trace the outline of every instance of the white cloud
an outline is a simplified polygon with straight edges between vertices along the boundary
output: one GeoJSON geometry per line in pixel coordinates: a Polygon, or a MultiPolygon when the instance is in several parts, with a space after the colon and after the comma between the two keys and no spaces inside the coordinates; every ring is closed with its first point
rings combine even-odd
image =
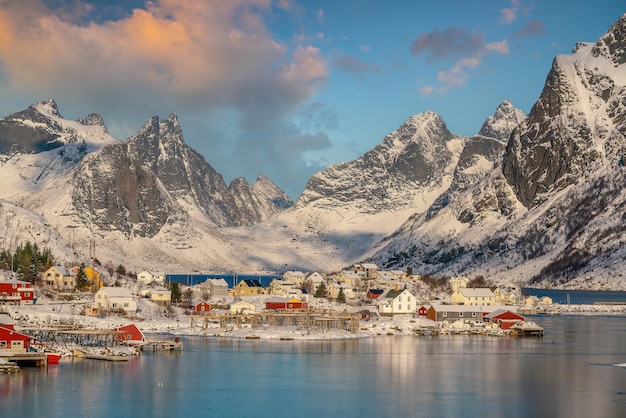
{"type": "MultiPolygon", "coordinates": [[[[323,87],[328,75],[327,62],[318,49],[305,42],[293,45],[278,42],[265,23],[265,17],[276,12],[289,13],[291,2],[280,0],[274,10],[271,0],[157,0],[145,3],[145,8],[130,10],[122,18],[97,21],[86,21],[92,8],[81,7],[51,10],[37,0],[0,2],[0,77],[5,103],[20,98],[35,101],[54,96],[62,109],[81,110],[81,114],[94,111],[103,114],[113,134],[129,136],[128,127],[136,131],[152,115],[174,112],[191,121],[207,120],[226,109],[236,114],[234,132],[259,132],[259,136],[241,134],[239,142],[264,141],[267,149],[277,149],[273,142],[290,122],[291,116],[323,87]]],[[[183,126],[186,138],[194,148],[203,148],[206,155],[211,153],[212,143],[227,152],[216,131],[213,136],[201,131],[206,125],[183,126]]],[[[262,167],[259,163],[238,175],[256,176],[262,167]]],[[[292,161],[300,161],[302,149],[297,148],[289,156],[292,161]]],[[[303,141],[317,148],[326,142],[303,141]]],[[[216,163],[207,155],[209,164],[216,163]]],[[[281,150],[281,156],[290,150],[281,150]]]]}

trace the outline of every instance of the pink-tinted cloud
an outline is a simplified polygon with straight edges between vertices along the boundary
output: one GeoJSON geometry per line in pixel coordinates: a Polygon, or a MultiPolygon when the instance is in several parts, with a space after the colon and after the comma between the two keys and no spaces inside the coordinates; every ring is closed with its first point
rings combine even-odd
{"type": "Polygon", "coordinates": [[[439,87],[428,86],[427,88],[422,88],[422,94],[428,95],[435,90],[440,93],[444,93],[453,88],[464,85],[470,76],[468,71],[481,65],[483,58],[489,53],[495,53],[506,56],[509,52],[507,40],[485,43],[483,34],[479,32],[472,33],[467,30],[458,28],[449,28],[444,30],[436,30],[432,32],[420,35],[411,45],[410,52],[414,55],[426,55],[426,62],[442,61],[446,59],[453,60],[452,67],[440,70],[438,74],[439,87]]]}
{"type": "Polygon", "coordinates": [[[125,19],[82,25],[60,18],[35,1],[7,3],[0,10],[0,61],[13,88],[45,92],[53,85],[106,93],[114,85],[119,93],[132,86],[131,90],[146,89],[156,96],[167,96],[180,102],[205,106],[225,106],[240,107],[239,85],[253,86],[256,79],[263,79],[280,88],[287,106],[309,99],[324,81],[327,71],[325,60],[316,49],[308,45],[298,46],[290,57],[288,46],[277,43],[264,25],[260,10],[269,12],[270,0],[197,1],[191,0],[160,0],[147,3],[146,9],[136,9],[125,19]]]}
{"type": "Polygon", "coordinates": [[[507,8],[501,9],[500,23],[505,24],[511,24],[517,20],[517,15],[520,9],[520,2],[517,0],[511,0],[511,7],[507,8]]]}

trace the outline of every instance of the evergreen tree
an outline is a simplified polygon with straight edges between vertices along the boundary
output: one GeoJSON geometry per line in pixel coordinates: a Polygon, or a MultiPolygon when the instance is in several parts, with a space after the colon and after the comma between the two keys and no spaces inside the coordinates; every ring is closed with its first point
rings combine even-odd
{"type": "Polygon", "coordinates": [[[323,298],[327,296],[327,290],[326,285],[322,282],[317,288],[314,295],[315,298],[323,298]]]}
{"type": "Polygon", "coordinates": [[[340,288],[340,289],[337,296],[337,302],[342,303],[346,303],[346,297],[344,292],[342,288],[340,288]]]}
{"type": "Polygon", "coordinates": [[[118,280],[121,276],[125,276],[126,274],[126,270],[124,266],[122,265],[118,265],[115,272],[116,272],[118,276],[118,280]]]}
{"type": "Polygon", "coordinates": [[[78,270],[75,281],[76,281],[76,290],[79,291],[84,291],[89,289],[91,284],[90,283],[85,272],[85,266],[82,262],[78,270]]]}
{"type": "Polygon", "coordinates": [[[181,302],[182,296],[181,290],[179,284],[175,282],[171,283],[170,287],[171,295],[171,300],[172,304],[179,303],[181,302]]]}

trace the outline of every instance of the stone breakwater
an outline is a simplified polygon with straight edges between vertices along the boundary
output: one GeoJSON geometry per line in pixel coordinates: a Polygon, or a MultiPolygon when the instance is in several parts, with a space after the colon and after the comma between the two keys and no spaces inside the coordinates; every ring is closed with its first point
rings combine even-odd
{"type": "Polygon", "coordinates": [[[586,313],[621,314],[626,314],[626,303],[605,303],[601,304],[568,304],[551,305],[557,308],[556,310],[560,313],[564,314],[571,313],[586,313]]]}

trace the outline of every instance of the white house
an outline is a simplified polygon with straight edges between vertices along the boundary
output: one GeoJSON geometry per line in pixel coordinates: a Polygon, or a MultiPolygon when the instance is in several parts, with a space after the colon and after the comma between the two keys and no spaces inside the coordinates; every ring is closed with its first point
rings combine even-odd
{"type": "Polygon", "coordinates": [[[129,289],[121,287],[102,287],[95,295],[95,305],[98,310],[112,312],[123,312],[134,315],[137,310],[137,303],[129,289]]]}
{"type": "Polygon", "coordinates": [[[144,285],[148,285],[152,283],[154,281],[154,277],[152,273],[147,271],[143,271],[137,274],[137,282],[144,285]]]}
{"type": "Polygon", "coordinates": [[[164,272],[154,272],[152,273],[153,277],[153,283],[157,284],[158,285],[163,286],[165,285],[165,281],[166,275],[164,272]]]}
{"type": "Polygon", "coordinates": [[[226,281],[222,278],[208,278],[205,282],[207,293],[211,296],[219,297],[223,297],[228,296],[228,285],[226,281]]]}
{"type": "Polygon", "coordinates": [[[289,280],[274,278],[270,283],[268,287],[268,293],[272,295],[286,295],[290,289],[294,288],[294,284],[289,280]]]}
{"type": "Polygon", "coordinates": [[[417,309],[417,300],[408,289],[404,289],[402,290],[390,290],[383,296],[377,299],[377,304],[379,315],[409,314],[415,313],[417,309]]]}
{"type": "Polygon", "coordinates": [[[247,301],[243,300],[238,300],[240,301],[235,302],[230,305],[230,313],[234,314],[239,313],[248,313],[255,312],[256,308],[257,307],[253,304],[247,301]]]}
{"type": "Polygon", "coordinates": [[[302,287],[309,290],[311,293],[315,294],[316,291],[319,286],[323,283],[325,284],[326,282],[325,278],[319,274],[312,274],[307,277],[303,283],[302,287]]]}

